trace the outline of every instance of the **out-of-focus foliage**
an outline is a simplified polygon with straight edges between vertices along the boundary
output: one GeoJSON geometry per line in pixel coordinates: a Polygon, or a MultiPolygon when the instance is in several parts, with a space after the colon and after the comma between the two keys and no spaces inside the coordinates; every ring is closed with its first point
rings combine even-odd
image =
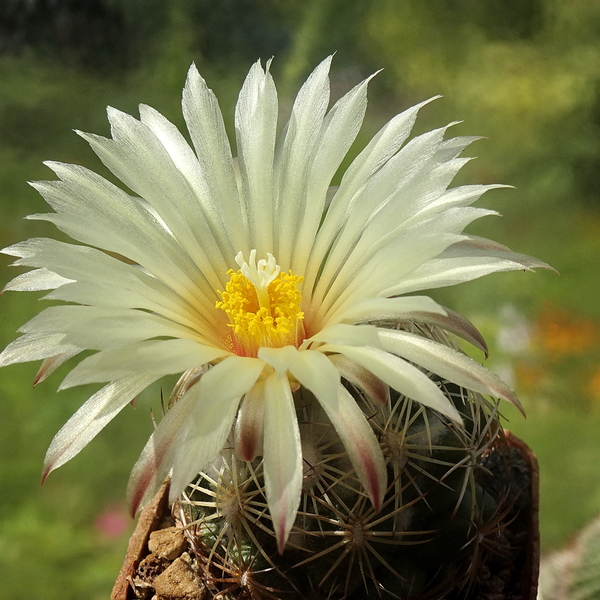
{"type": "MultiPolygon", "coordinates": [[[[547,548],[556,547],[600,510],[600,312],[598,275],[600,250],[600,2],[580,0],[306,0],[0,0],[0,245],[5,246],[29,237],[56,234],[48,224],[21,220],[24,215],[48,209],[26,182],[51,176],[41,161],[50,159],[83,164],[108,174],[72,128],[108,134],[104,108],[108,104],[136,115],[138,101],[153,105],[181,126],[180,93],[188,66],[193,60],[218,96],[231,132],[234,97],[251,62],[273,56],[283,114],[302,79],[326,55],[337,51],[333,71],[333,97],[381,67],[386,69],[371,82],[365,135],[355,149],[396,112],[437,93],[445,96],[424,108],[416,127],[421,131],[463,118],[451,133],[490,137],[473,145],[467,154],[480,156],[462,172],[461,181],[511,184],[518,188],[486,194],[482,203],[505,214],[471,230],[548,261],[562,274],[500,274],[436,294],[439,300],[470,316],[482,329],[492,349],[489,364],[514,383],[529,413],[526,421],[509,411],[510,428],[525,439],[541,457],[542,539],[547,548]]],[[[147,403],[159,410],[160,390],[152,391],[136,411],[128,408],[85,452],[53,475],[40,490],[39,477],[44,451],[60,426],[90,394],[78,388],[57,394],[60,372],[34,390],[30,388],[36,365],[17,365],[0,371],[0,600],[107,598],[124,551],[128,531],[115,535],[107,524],[124,517],[123,497],[128,472],[152,427],[147,403]]],[[[41,309],[33,295],[7,294],[0,299],[0,347],[14,339],[16,329],[41,309]]],[[[5,257],[0,258],[0,287],[14,275],[5,257]]]]}

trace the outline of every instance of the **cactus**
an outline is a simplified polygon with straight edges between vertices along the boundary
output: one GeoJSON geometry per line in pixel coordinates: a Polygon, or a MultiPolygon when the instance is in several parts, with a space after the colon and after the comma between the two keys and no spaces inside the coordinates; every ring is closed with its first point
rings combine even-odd
{"type": "Polygon", "coordinates": [[[93,350],[67,376],[61,386],[104,383],[56,434],[45,457],[43,478],[79,453],[113,417],[146,388],[166,375],[183,374],[170,399],[169,410],[147,443],[133,469],[127,491],[132,514],[148,503],[170,474],[170,502],[185,492],[179,511],[196,557],[197,574],[218,596],[314,595],[336,599],[362,595],[423,598],[477,590],[494,595],[508,575],[486,575],[512,545],[506,531],[520,498],[511,483],[511,456],[503,447],[497,407],[485,394],[521,407],[513,391],[494,374],[459,352],[446,330],[485,350],[481,335],[465,319],[418,292],[458,284],[497,271],[549,267],[543,262],[463,231],[471,222],[493,212],[470,206],[493,185],[447,187],[467,159],[458,156],[476,137],[444,138],[447,126],[406,140],[423,102],[391,119],[353,160],[336,188],[329,186],[359,132],[366,109],[368,77],[330,107],[329,56],[318,65],[300,89],[283,132],[277,135],[278,98],[269,65],[255,62],[243,84],[235,112],[237,163],[233,156],[215,95],[192,65],[181,97],[183,113],[194,149],[172,123],[148,106],[140,105],[140,120],[110,108],[111,138],[79,132],[129,192],[80,166],[49,162],[59,180],[33,184],[56,212],[32,216],[53,223],[82,245],[38,237],[1,250],[34,271],[16,276],[4,290],[51,290],[47,298],[69,303],[48,308],[22,327],[23,334],[0,354],[0,366],[43,359],[36,383],[84,350],[93,350]]]}
{"type": "Polygon", "coordinates": [[[543,561],[540,576],[540,600],[595,600],[600,598],[600,518],[597,518],[584,529],[569,547],[548,557],[543,561]]]}
{"type": "MultiPolygon", "coordinates": [[[[461,425],[391,390],[388,402],[377,406],[348,381],[344,384],[362,406],[377,437],[386,460],[389,483],[382,508],[377,514],[353,471],[351,463],[334,430],[308,390],[300,388],[295,397],[303,444],[304,480],[300,509],[283,554],[279,554],[265,495],[261,459],[250,463],[237,459],[230,443],[187,489],[175,509],[188,535],[206,584],[215,596],[250,598],[312,597],[317,598],[444,598],[449,593],[458,593],[457,599],[481,587],[482,566],[508,549],[502,533],[514,510],[516,497],[505,474],[509,463],[496,402],[429,374],[462,415],[461,425]]],[[[436,327],[420,327],[423,335],[452,342],[436,327]]]]}

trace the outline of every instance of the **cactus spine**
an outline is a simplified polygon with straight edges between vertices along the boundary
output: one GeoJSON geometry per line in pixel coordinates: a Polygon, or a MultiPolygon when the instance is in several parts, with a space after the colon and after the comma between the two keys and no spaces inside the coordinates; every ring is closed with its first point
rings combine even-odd
{"type": "MultiPolygon", "coordinates": [[[[388,403],[376,406],[350,383],[345,383],[352,394],[359,400],[381,444],[388,470],[388,488],[382,509],[377,514],[357,480],[340,440],[310,393],[301,388],[295,397],[303,441],[304,481],[300,509],[284,553],[279,556],[266,502],[261,460],[250,463],[236,459],[230,446],[187,489],[178,507],[179,516],[187,530],[205,582],[215,596],[237,598],[442,598],[453,589],[465,592],[477,584],[478,568],[490,553],[502,552],[501,528],[512,502],[507,486],[487,483],[495,479],[486,464],[492,451],[503,446],[497,403],[429,374],[464,417],[462,426],[392,391],[388,403]]],[[[439,329],[422,327],[421,333],[451,343],[439,329]]]]}

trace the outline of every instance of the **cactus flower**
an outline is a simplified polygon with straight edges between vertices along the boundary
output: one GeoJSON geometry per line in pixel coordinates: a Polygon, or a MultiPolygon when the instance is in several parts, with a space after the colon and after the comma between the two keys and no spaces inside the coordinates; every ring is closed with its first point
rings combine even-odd
{"type": "Polygon", "coordinates": [[[182,374],[175,401],[152,435],[133,470],[128,491],[134,513],[170,474],[173,500],[231,439],[237,456],[247,461],[263,455],[265,491],[278,545],[282,551],[298,510],[303,480],[302,443],[294,396],[301,387],[309,391],[331,421],[375,510],[380,507],[388,483],[379,442],[362,409],[343,384],[347,380],[378,402],[385,403],[390,388],[457,421],[460,415],[427,371],[475,391],[519,404],[511,390],[491,372],[453,348],[400,329],[386,329],[380,325],[387,320],[435,324],[485,349],[485,344],[471,323],[418,292],[471,280],[496,271],[531,268],[545,264],[493,242],[462,233],[467,224],[493,212],[470,206],[493,185],[447,186],[467,159],[458,156],[476,137],[444,139],[448,126],[407,140],[422,103],[399,114],[384,126],[354,159],[335,188],[331,182],[360,129],[366,109],[368,78],[329,108],[329,57],[315,69],[298,93],[285,129],[277,131],[278,100],[269,65],[253,64],[242,88],[234,115],[238,158],[233,158],[216,97],[192,65],[183,92],[183,113],[193,147],[167,118],[148,106],[140,105],[140,120],[109,107],[111,139],[78,131],[127,191],[82,166],[48,162],[58,179],[32,183],[55,212],[29,217],[52,222],[78,244],[38,237],[2,250],[17,259],[15,264],[35,268],[9,282],[5,290],[51,290],[45,298],[70,303],[45,309],[19,330],[24,334],[0,354],[0,365],[42,359],[38,382],[81,351],[93,350],[68,373],[61,388],[99,382],[107,384],[84,403],[58,433],[47,451],[44,475],[71,459],[125,406],[150,384],[169,374],[182,374]]]}

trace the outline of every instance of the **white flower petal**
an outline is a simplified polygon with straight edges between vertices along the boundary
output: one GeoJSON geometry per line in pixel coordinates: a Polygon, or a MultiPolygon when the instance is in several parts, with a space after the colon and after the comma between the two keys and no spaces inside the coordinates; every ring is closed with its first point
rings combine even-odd
{"type": "MultiPolygon", "coordinates": [[[[99,136],[78,132],[90,145],[107,167],[124,183],[151,205],[181,247],[201,268],[202,275],[215,287],[221,279],[226,263],[205,219],[198,219],[198,213],[201,207],[197,195],[203,191],[191,188],[189,182],[174,162],[187,162],[186,172],[198,167],[197,161],[191,150],[182,161],[181,143],[177,145],[179,153],[176,158],[172,157],[154,131],[144,123],[120,111],[109,107],[107,112],[111,127],[112,140],[99,136]]],[[[169,145],[175,145],[171,129],[162,121],[151,117],[146,111],[146,116],[155,129],[162,129],[160,137],[169,145]]]]}
{"type": "Polygon", "coordinates": [[[114,382],[106,386],[89,398],[59,431],[50,444],[44,462],[43,481],[50,472],[62,465],[75,456],[129,403],[142,391],[157,379],[154,375],[138,375],[114,382]]]}
{"type": "Polygon", "coordinates": [[[359,365],[342,354],[334,354],[327,357],[330,361],[338,370],[343,378],[358,388],[362,390],[365,395],[376,403],[385,404],[389,399],[389,386],[367,369],[359,365]]]}
{"type": "Polygon", "coordinates": [[[289,533],[295,520],[300,501],[303,472],[300,434],[292,395],[288,378],[273,374],[265,380],[264,467],[265,491],[279,552],[283,552],[289,533]]]}
{"type": "MultiPolygon", "coordinates": [[[[397,196],[398,191],[427,166],[442,141],[446,127],[419,136],[408,143],[381,168],[371,178],[361,191],[360,198],[346,215],[342,227],[337,227],[335,232],[330,233],[329,244],[333,243],[333,247],[329,246],[323,249],[327,258],[319,278],[317,290],[331,280],[336,272],[344,263],[362,235],[365,227],[380,209],[397,196]]],[[[328,211],[321,229],[325,231],[330,217],[328,211]]],[[[334,197],[332,204],[336,203],[334,197]]]]}
{"type": "Polygon", "coordinates": [[[249,358],[230,356],[204,374],[167,413],[149,440],[132,471],[128,485],[127,497],[133,514],[150,500],[173,468],[170,496],[171,500],[175,500],[190,480],[211,461],[222,448],[230,432],[240,398],[254,385],[263,367],[262,361],[249,358]]]}
{"type": "Polygon", "coordinates": [[[398,280],[428,259],[432,258],[460,239],[456,236],[461,233],[465,226],[477,218],[496,213],[482,209],[466,207],[448,209],[442,213],[421,220],[411,225],[405,221],[405,225],[390,228],[387,222],[395,223],[397,219],[375,220],[365,227],[363,235],[353,250],[328,291],[329,296],[334,295],[343,289],[345,295],[357,287],[357,281],[362,281],[362,287],[371,290],[371,294],[379,294],[386,282],[398,280]],[[356,276],[363,268],[369,274],[367,278],[356,276]],[[424,256],[418,252],[419,246],[426,252],[424,256]]]}
{"type": "Polygon", "coordinates": [[[127,501],[133,516],[150,501],[158,489],[166,479],[173,466],[175,452],[184,446],[185,440],[181,434],[189,420],[191,412],[197,400],[198,394],[198,383],[188,390],[166,414],[155,431],[149,439],[132,470],[127,487],[127,501]]]}
{"type": "MultiPolygon", "coordinates": [[[[206,252],[211,258],[212,268],[218,273],[227,272],[227,259],[231,259],[240,249],[232,247],[231,231],[224,225],[220,198],[214,197],[204,178],[198,159],[183,136],[175,126],[157,111],[145,105],[140,105],[140,119],[154,134],[163,146],[180,175],[185,181],[189,199],[185,204],[188,220],[196,222],[200,221],[202,225],[191,230],[198,244],[203,250],[202,255],[206,252]],[[200,210],[203,219],[197,218],[200,210]]],[[[200,260],[195,249],[192,256],[200,260]]],[[[184,204],[180,197],[180,203],[184,204]]]]}
{"type": "Polygon", "coordinates": [[[0,355],[0,367],[22,362],[27,362],[49,358],[62,353],[71,351],[78,352],[82,350],[71,345],[63,343],[65,334],[59,333],[33,333],[21,336],[7,346],[0,355]]]}
{"type": "Polygon", "coordinates": [[[20,330],[26,333],[59,333],[65,331],[63,343],[98,350],[109,349],[156,337],[167,337],[188,339],[199,341],[198,334],[191,329],[177,324],[170,320],[144,311],[90,306],[77,306],[69,305],[51,307],[43,311],[23,326],[20,330]]]}
{"type": "Polygon", "coordinates": [[[484,250],[466,247],[459,241],[454,249],[449,248],[438,257],[424,263],[416,269],[402,281],[382,291],[386,295],[404,294],[422,290],[449,286],[473,280],[495,272],[515,270],[531,270],[535,268],[546,268],[553,270],[546,263],[528,256],[498,249],[490,250],[484,250]]]}
{"type": "Polygon", "coordinates": [[[258,357],[263,360],[268,364],[273,367],[279,377],[284,377],[291,363],[297,358],[298,350],[293,346],[284,346],[286,347],[279,348],[261,347],[258,352],[258,357]]]}
{"type": "Polygon", "coordinates": [[[260,360],[246,357],[230,356],[204,374],[196,387],[198,396],[185,427],[179,434],[185,441],[185,445],[180,445],[174,460],[170,497],[172,501],[178,497],[188,484],[218,453],[223,447],[230,433],[241,397],[249,391],[255,384],[265,364],[260,360]]]}
{"type": "Polygon", "coordinates": [[[43,381],[48,377],[63,364],[76,355],[83,351],[81,348],[71,348],[70,350],[62,352],[54,356],[50,357],[44,359],[34,379],[34,387],[43,381]]]}
{"type": "Polygon", "coordinates": [[[130,345],[99,352],[85,359],[74,368],[67,376],[59,388],[64,389],[85,383],[102,382],[125,378],[136,374],[147,373],[155,374],[159,377],[164,375],[183,372],[189,369],[199,367],[218,358],[229,355],[229,351],[219,348],[203,345],[191,340],[180,339],[145,341],[130,345]]]}
{"type": "Polygon", "coordinates": [[[116,306],[124,308],[140,308],[153,311],[179,322],[201,328],[207,323],[199,312],[196,305],[190,303],[162,281],[152,276],[138,266],[127,264],[95,248],[70,244],[47,238],[33,238],[4,249],[4,253],[20,257],[14,264],[36,267],[44,266],[61,276],[75,283],[66,283],[48,297],[86,304],[116,306]]]}
{"type": "Polygon", "coordinates": [[[323,122],[320,143],[315,152],[307,186],[307,196],[310,203],[299,222],[299,226],[290,263],[293,270],[304,273],[310,254],[310,250],[321,222],[328,188],[335,173],[355,139],[362,124],[367,104],[367,86],[373,75],[356,86],[336,103],[327,114],[323,122]]]}
{"type": "Polygon", "coordinates": [[[264,256],[273,249],[274,234],[273,195],[273,168],[278,107],[276,88],[269,70],[270,60],[264,71],[258,60],[252,67],[243,85],[235,110],[235,124],[239,163],[242,185],[242,193],[249,231],[251,248],[256,249],[259,256],[264,256]]]}
{"type": "MultiPolygon", "coordinates": [[[[274,175],[277,197],[275,212],[278,234],[274,248],[279,261],[284,265],[290,265],[294,240],[298,231],[298,225],[307,209],[307,204],[315,200],[308,195],[308,183],[315,156],[315,146],[320,140],[321,128],[329,101],[329,70],[332,57],[330,56],[320,63],[303,85],[296,98],[289,121],[286,126],[284,135],[276,154],[274,175]]],[[[311,210],[318,214],[320,210],[318,206],[311,206],[311,210]]]]}
{"type": "Polygon", "coordinates": [[[228,231],[232,240],[236,239],[236,252],[242,251],[246,256],[250,249],[238,192],[231,150],[218,102],[214,93],[210,90],[194,65],[189,69],[182,100],[183,113],[196,153],[200,167],[198,176],[202,177],[211,196],[217,205],[224,229],[228,231]]]}
{"type": "Polygon", "coordinates": [[[489,395],[509,401],[523,412],[523,408],[512,390],[496,375],[469,357],[456,350],[439,343],[408,332],[379,328],[379,335],[386,350],[411,361],[461,386],[479,393],[489,395]]]}
{"type": "Polygon", "coordinates": [[[351,325],[342,323],[338,323],[327,327],[304,341],[304,347],[314,342],[318,342],[330,344],[339,344],[357,346],[380,346],[379,338],[377,328],[372,325],[351,325]]]}
{"type": "Polygon", "coordinates": [[[433,98],[404,111],[395,117],[381,129],[362,152],[354,160],[344,175],[340,186],[336,189],[324,221],[320,228],[313,246],[310,262],[307,267],[305,278],[307,284],[311,290],[316,276],[322,265],[323,258],[327,255],[331,244],[337,235],[341,224],[345,221],[352,212],[353,205],[362,189],[371,176],[379,170],[398,150],[407,138],[414,124],[419,109],[433,98]]]}
{"type": "Polygon", "coordinates": [[[340,384],[340,374],[328,358],[320,352],[303,351],[289,369],[301,385],[313,393],[325,411],[343,443],[359,480],[364,487],[377,513],[381,508],[387,484],[387,476],[384,459],[378,442],[373,431],[355,400],[340,384]]]}
{"type": "Polygon", "coordinates": [[[49,290],[54,289],[72,281],[57,274],[45,268],[40,268],[35,270],[24,273],[16,277],[7,284],[2,291],[2,293],[8,291],[32,291],[49,290]]]}
{"type": "Polygon", "coordinates": [[[248,461],[252,461],[257,456],[262,453],[263,443],[264,424],[265,412],[264,381],[258,381],[245,395],[240,407],[235,427],[234,448],[238,459],[248,461]]]}
{"type": "Polygon", "coordinates": [[[361,256],[356,256],[357,263],[350,261],[346,262],[347,269],[332,282],[324,298],[319,299],[315,293],[315,312],[318,323],[329,321],[329,315],[352,306],[358,301],[375,296],[387,296],[396,295],[388,293],[390,282],[404,280],[421,265],[430,262],[450,245],[462,237],[453,234],[441,233],[437,235],[431,233],[415,232],[398,238],[392,247],[379,252],[363,265],[361,256]]]}
{"type": "Polygon", "coordinates": [[[201,302],[206,294],[212,298],[204,304],[210,308],[213,299],[217,298],[214,287],[209,284],[206,276],[182,249],[170,233],[143,204],[100,176],[80,166],[57,163],[47,163],[62,180],[31,183],[57,212],[53,213],[33,215],[28,218],[50,221],[73,238],[84,243],[120,254],[141,265],[159,279],[165,282],[189,300],[201,302]]]}
{"type": "Polygon", "coordinates": [[[400,393],[428,407],[440,412],[456,422],[462,422],[460,415],[450,401],[441,391],[432,380],[421,371],[404,360],[378,348],[342,346],[338,345],[325,345],[318,349],[322,352],[335,352],[343,354],[349,358],[370,371],[400,393]]]}
{"type": "Polygon", "coordinates": [[[400,148],[408,137],[416,120],[418,112],[422,107],[440,96],[436,96],[414,106],[396,116],[381,129],[355,159],[344,174],[338,191],[332,203],[332,210],[342,214],[342,212],[348,215],[352,209],[353,203],[357,199],[357,194],[374,173],[384,166],[400,148]]]}
{"type": "Polygon", "coordinates": [[[445,307],[443,307],[446,312],[446,316],[430,312],[426,313],[422,312],[406,313],[406,320],[409,322],[422,323],[436,326],[460,337],[479,349],[488,357],[488,347],[482,335],[474,325],[464,317],[457,313],[445,307]]]}
{"type": "Polygon", "coordinates": [[[336,322],[357,323],[382,320],[401,320],[415,312],[428,313],[445,316],[448,311],[428,296],[408,296],[393,298],[371,298],[360,301],[353,305],[348,306],[329,317],[328,322],[336,322]]]}

